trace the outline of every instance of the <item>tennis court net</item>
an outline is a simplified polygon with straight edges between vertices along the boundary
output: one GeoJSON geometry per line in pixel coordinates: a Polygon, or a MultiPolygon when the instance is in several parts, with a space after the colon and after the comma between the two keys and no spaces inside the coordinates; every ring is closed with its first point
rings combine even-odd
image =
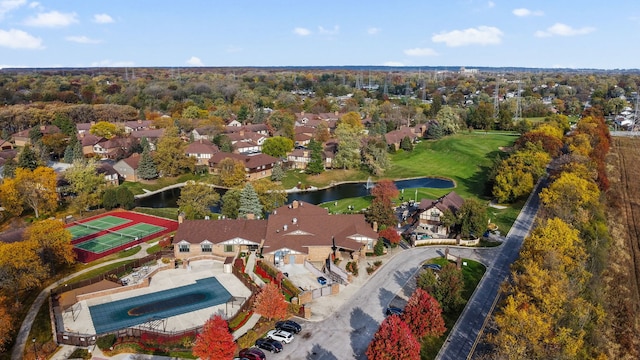
{"type": "Polygon", "coordinates": [[[125,237],[134,240],[138,240],[140,237],[134,235],[130,235],[114,231],[106,229],[108,230],[105,230],[109,233],[120,236],[121,237],[125,237]]]}
{"type": "Polygon", "coordinates": [[[97,231],[97,232],[101,231],[105,230],[104,229],[90,225],[76,221],[74,221],[74,225],[75,225],[89,229],[97,231]]]}

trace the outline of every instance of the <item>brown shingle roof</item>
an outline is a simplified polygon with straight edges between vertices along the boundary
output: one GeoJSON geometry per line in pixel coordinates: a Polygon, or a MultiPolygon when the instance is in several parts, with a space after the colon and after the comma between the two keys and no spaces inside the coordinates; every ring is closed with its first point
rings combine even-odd
{"type": "Polygon", "coordinates": [[[260,245],[265,236],[267,225],[267,220],[228,219],[222,219],[220,220],[186,220],[180,224],[176,233],[174,242],[186,241],[192,244],[199,244],[206,240],[214,244],[218,244],[236,238],[242,238],[260,245]]]}
{"type": "Polygon", "coordinates": [[[420,211],[424,211],[434,207],[438,208],[441,211],[448,209],[455,213],[459,210],[462,205],[463,205],[464,201],[455,191],[452,191],[447,194],[436,200],[427,199],[423,199],[420,201],[419,208],[420,211]]]}
{"type": "Polygon", "coordinates": [[[214,154],[219,152],[219,148],[215,145],[208,141],[209,140],[198,140],[188,145],[185,150],[185,154],[214,154]]]}

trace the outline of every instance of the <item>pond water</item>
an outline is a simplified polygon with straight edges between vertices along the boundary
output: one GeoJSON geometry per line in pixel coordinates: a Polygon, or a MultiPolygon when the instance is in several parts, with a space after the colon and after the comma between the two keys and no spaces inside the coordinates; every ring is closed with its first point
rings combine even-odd
{"type": "MultiPolygon", "coordinates": [[[[307,191],[288,194],[288,202],[295,200],[303,201],[308,203],[315,204],[339,200],[345,198],[365,196],[369,194],[370,190],[365,182],[360,182],[356,183],[348,183],[340,184],[324,189],[313,191],[307,191]]],[[[180,195],[180,188],[172,189],[147,197],[135,200],[138,206],[155,208],[166,207],[177,207],[177,200],[180,195]]],[[[453,180],[424,177],[420,178],[394,181],[395,185],[399,190],[411,188],[436,188],[440,189],[449,188],[454,188],[453,180]]],[[[225,191],[224,189],[216,189],[222,196],[225,191]]],[[[216,207],[211,209],[217,213],[219,209],[216,207]]]]}

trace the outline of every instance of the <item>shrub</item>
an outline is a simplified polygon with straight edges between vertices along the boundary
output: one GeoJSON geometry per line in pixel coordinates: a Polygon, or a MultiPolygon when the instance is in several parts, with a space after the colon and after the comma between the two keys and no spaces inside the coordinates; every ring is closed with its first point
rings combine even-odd
{"type": "Polygon", "coordinates": [[[374,262],[374,266],[377,268],[381,266],[382,265],[382,261],[380,260],[378,260],[374,262]]]}
{"type": "Polygon", "coordinates": [[[354,276],[358,276],[358,266],[357,262],[353,261],[349,262],[348,262],[345,267],[347,271],[352,273],[354,276]]]}
{"type": "Polygon", "coordinates": [[[260,338],[261,336],[255,330],[251,329],[249,330],[248,330],[246,334],[237,339],[237,343],[240,348],[248,348],[253,346],[256,340],[260,338]]]}
{"type": "Polygon", "coordinates": [[[106,350],[110,349],[115,343],[116,341],[116,335],[114,334],[110,334],[99,337],[96,341],[96,345],[102,350],[106,350]]]}

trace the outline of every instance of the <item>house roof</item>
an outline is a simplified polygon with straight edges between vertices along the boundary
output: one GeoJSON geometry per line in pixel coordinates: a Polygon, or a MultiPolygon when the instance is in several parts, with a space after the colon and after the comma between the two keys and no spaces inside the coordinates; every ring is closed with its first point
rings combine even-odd
{"type": "MultiPolygon", "coordinates": [[[[59,133],[62,131],[55,125],[42,125],[38,128],[40,128],[42,134],[45,135],[59,133]]],[[[27,129],[21,131],[14,134],[13,135],[14,139],[16,137],[28,138],[29,137],[29,133],[34,127],[27,129]]]]}
{"type": "Polygon", "coordinates": [[[262,241],[266,233],[267,225],[267,220],[229,219],[223,219],[219,220],[186,220],[179,226],[175,236],[174,243],[185,241],[192,244],[199,244],[206,240],[214,244],[219,244],[229,240],[238,239],[244,239],[259,245],[262,241]]]}
{"type": "Polygon", "coordinates": [[[388,145],[400,143],[402,139],[406,136],[413,140],[418,137],[418,136],[411,127],[404,127],[394,130],[386,134],[385,135],[385,139],[388,145]]]}
{"type": "Polygon", "coordinates": [[[185,152],[187,154],[214,154],[219,152],[219,148],[210,142],[210,141],[203,139],[197,140],[187,145],[185,152]]]}
{"type": "Polygon", "coordinates": [[[136,129],[149,128],[153,125],[153,121],[149,120],[137,120],[133,121],[125,121],[124,126],[135,130],[136,129]]]}
{"type": "Polygon", "coordinates": [[[119,174],[114,168],[111,164],[104,162],[100,162],[97,166],[95,171],[99,174],[106,175],[104,176],[110,175],[119,174]]]}
{"type": "Polygon", "coordinates": [[[148,130],[143,130],[135,131],[131,132],[130,136],[136,138],[140,139],[144,137],[144,138],[151,139],[157,139],[163,136],[164,134],[164,129],[152,129],[148,130]]]}
{"type": "Polygon", "coordinates": [[[230,158],[238,160],[244,163],[245,168],[251,169],[255,169],[264,165],[275,164],[279,160],[276,158],[262,153],[249,156],[249,155],[238,154],[232,153],[222,152],[218,152],[212,156],[209,160],[210,166],[215,166],[219,163],[226,158],[230,158]]]}
{"type": "Polygon", "coordinates": [[[93,124],[94,123],[89,122],[87,123],[77,123],[76,125],[76,129],[79,131],[84,131],[88,132],[93,124]]]}
{"type": "Polygon", "coordinates": [[[106,140],[105,138],[96,136],[88,133],[81,138],[81,142],[82,146],[92,146],[98,143],[102,142],[106,140]]]}
{"type": "Polygon", "coordinates": [[[457,211],[460,209],[464,202],[464,200],[454,191],[452,191],[447,194],[443,196],[436,200],[426,199],[421,200],[418,207],[419,211],[425,211],[434,207],[438,209],[443,212],[448,209],[455,213],[457,211]]]}
{"type": "Polygon", "coordinates": [[[141,158],[140,154],[136,153],[135,153],[125,159],[119,160],[125,163],[134,170],[137,170],[141,158]]]}

